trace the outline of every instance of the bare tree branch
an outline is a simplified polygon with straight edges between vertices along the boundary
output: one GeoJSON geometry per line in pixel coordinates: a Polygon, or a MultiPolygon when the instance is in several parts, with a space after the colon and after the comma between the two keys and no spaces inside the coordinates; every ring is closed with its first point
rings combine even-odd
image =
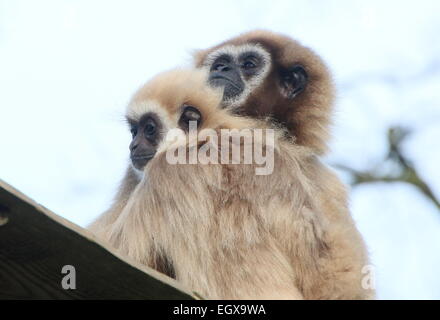
{"type": "Polygon", "coordinates": [[[388,161],[394,162],[400,169],[398,173],[382,174],[378,173],[377,167],[374,169],[363,171],[356,170],[347,166],[340,164],[335,165],[335,167],[348,173],[352,176],[353,180],[352,184],[355,186],[365,183],[382,182],[403,182],[408,183],[414,186],[418,189],[435,204],[440,211],[440,202],[436,197],[428,185],[418,173],[411,161],[407,159],[401,149],[402,143],[410,133],[410,131],[401,127],[393,127],[388,130],[388,136],[389,152],[383,162],[388,161]]]}

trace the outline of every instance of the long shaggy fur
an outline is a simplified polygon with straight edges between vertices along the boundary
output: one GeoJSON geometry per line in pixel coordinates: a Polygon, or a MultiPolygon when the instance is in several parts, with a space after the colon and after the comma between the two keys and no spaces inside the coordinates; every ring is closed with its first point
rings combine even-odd
{"type": "MultiPolygon", "coordinates": [[[[275,161],[273,174],[255,176],[255,165],[209,164],[170,165],[166,160],[164,148],[146,165],[144,177],[135,185],[131,185],[129,175],[125,180],[117,203],[91,226],[92,231],[131,258],[174,277],[193,290],[211,299],[362,299],[371,297],[373,292],[362,288],[362,267],[368,263],[364,244],[348,212],[346,192],[336,176],[317,160],[314,149],[302,146],[287,139],[281,130],[277,130],[275,142],[275,161]],[[125,192],[127,184],[135,191],[125,192]]],[[[202,128],[220,129],[267,128],[267,122],[244,117],[233,116],[218,107],[222,96],[206,87],[206,80],[199,72],[175,71],[160,76],[142,88],[135,96],[131,105],[138,105],[142,102],[155,101],[169,117],[170,124],[175,118],[180,105],[189,101],[202,112],[202,128]]],[[[263,140],[256,140],[253,145],[266,147],[263,140]]]]}

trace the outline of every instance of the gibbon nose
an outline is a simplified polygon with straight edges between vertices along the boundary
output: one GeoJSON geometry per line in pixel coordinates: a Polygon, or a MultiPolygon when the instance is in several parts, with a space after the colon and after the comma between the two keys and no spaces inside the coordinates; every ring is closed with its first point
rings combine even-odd
{"type": "Polygon", "coordinates": [[[142,149],[147,149],[152,146],[151,145],[143,136],[138,134],[134,137],[129,146],[129,150],[132,152],[136,151],[137,152],[142,151],[142,149]]]}
{"type": "Polygon", "coordinates": [[[229,65],[221,63],[219,64],[217,64],[215,68],[215,71],[222,72],[226,72],[230,70],[231,69],[229,65]]]}
{"type": "Polygon", "coordinates": [[[156,152],[156,147],[147,142],[145,139],[134,139],[130,145],[130,157],[133,159],[145,158],[149,158],[153,157],[156,152]]]}
{"type": "Polygon", "coordinates": [[[137,139],[133,139],[129,146],[129,150],[132,152],[137,148],[139,144],[138,143],[137,139]]]}

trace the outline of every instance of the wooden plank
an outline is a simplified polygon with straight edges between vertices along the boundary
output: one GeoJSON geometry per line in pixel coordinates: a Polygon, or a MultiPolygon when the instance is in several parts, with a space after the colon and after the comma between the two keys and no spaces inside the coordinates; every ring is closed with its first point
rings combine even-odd
{"type": "Polygon", "coordinates": [[[0,180],[0,299],[196,299],[195,295],[186,290],[174,280],[151,269],[124,258],[99,241],[89,232],[51,212],[0,180]],[[76,273],[76,289],[63,290],[61,282],[66,275],[60,272],[65,265],[74,266],[76,273]]]}

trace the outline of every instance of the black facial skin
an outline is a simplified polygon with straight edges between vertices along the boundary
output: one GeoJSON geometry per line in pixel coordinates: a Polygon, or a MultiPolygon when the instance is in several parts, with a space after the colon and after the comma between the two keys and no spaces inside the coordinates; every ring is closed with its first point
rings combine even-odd
{"type": "Polygon", "coordinates": [[[289,68],[281,70],[280,74],[281,86],[286,93],[286,98],[291,99],[295,98],[299,94],[304,91],[307,85],[308,79],[308,75],[304,68],[301,65],[297,64],[289,68]]]}
{"type": "Polygon", "coordinates": [[[208,80],[211,85],[215,87],[224,87],[224,100],[239,96],[243,91],[245,87],[245,81],[255,76],[260,72],[264,65],[262,57],[256,52],[249,51],[242,54],[235,61],[229,54],[222,55],[215,60],[211,66],[209,78],[208,80]]]}
{"type": "Polygon", "coordinates": [[[189,125],[190,121],[194,121],[197,122],[197,127],[199,127],[202,120],[202,116],[198,109],[192,106],[186,105],[184,105],[183,108],[181,116],[178,123],[180,128],[186,132],[190,131],[189,130],[189,125]]]}
{"type": "MultiPolygon", "coordinates": [[[[144,114],[139,121],[127,118],[133,138],[129,146],[130,152],[130,158],[134,167],[139,170],[142,170],[145,166],[155,155],[159,144],[163,138],[162,133],[162,124],[159,118],[153,113],[144,114]]],[[[178,124],[180,128],[188,133],[190,120],[197,122],[197,127],[199,127],[202,120],[202,116],[199,110],[193,106],[183,105],[182,108],[182,112],[178,124]]]]}
{"type": "Polygon", "coordinates": [[[130,152],[130,157],[133,165],[137,170],[142,170],[149,160],[153,158],[156,152],[158,145],[162,138],[161,133],[162,126],[160,121],[155,114],[145,114],[138,122],[131,119],[126,119],[129,123],[133,139],[129,146],[130,152]]]}
{"type": "MultiPolygon", "coordinates": [[[[224,92],[223,101],[237,97],[243,92],[246,86],[246,82],[260,73],[264,66],[264,60],[257,52],[249,51],[239,55],[237,64],[231,55],[222,55],[215,60],[211,66],[208,82],[215,87],[224,87],[224,92]]],[[[281,68],[278,75],[280,83],[282,89],[280,93],[287,99],[292,99],[305,90],[308,80],[308,75],[304,68],[300,64],[296,64],[288,68],[281,68]]]]}

